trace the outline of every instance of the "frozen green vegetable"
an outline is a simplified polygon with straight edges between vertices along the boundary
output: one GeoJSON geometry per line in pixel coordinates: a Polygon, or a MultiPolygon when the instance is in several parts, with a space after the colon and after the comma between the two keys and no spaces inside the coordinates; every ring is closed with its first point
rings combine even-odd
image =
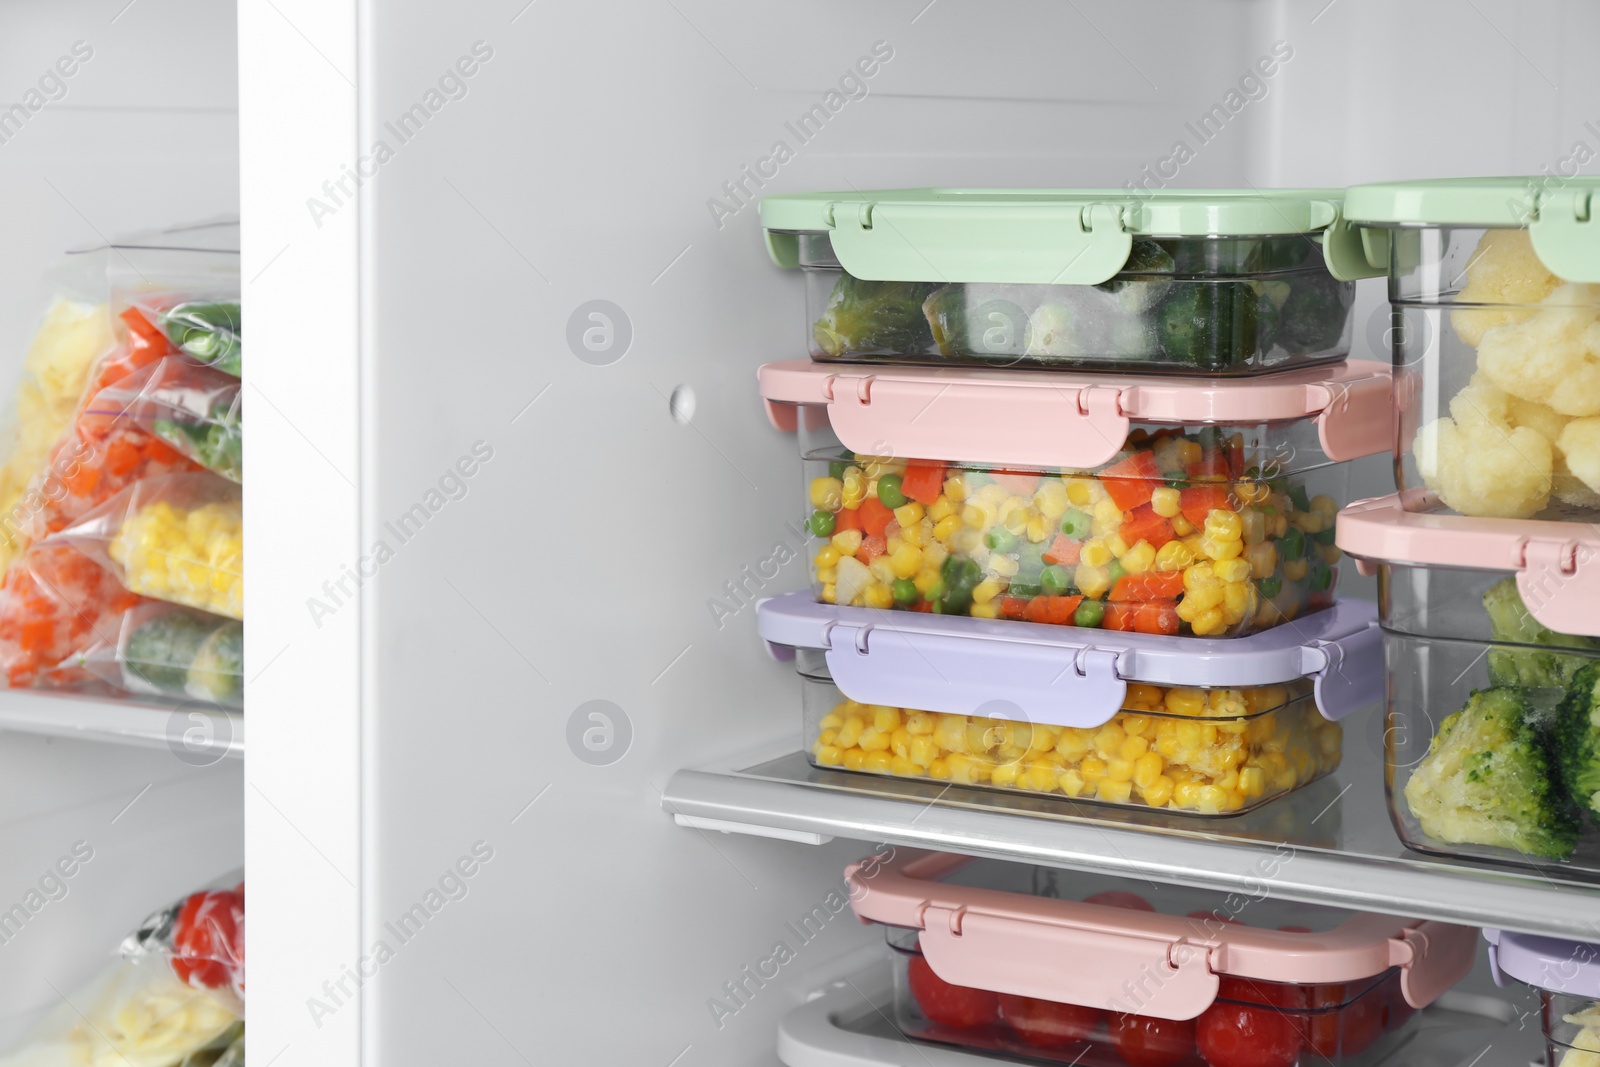
{"type": "Polygon", "coordinates": [[[1029,315],[1008,295],[1022,296],[1018,287],[952,284],[940,287],[926,298],[922,309],[940,355],[946,357],[970,357],[1019,356],[1029,350],[1029,315]]]}
{"type": "Polygon", "coordinates": [[[1282,327],[1277,340],[1291,353],[1306,353],[1322,351],[1336,347],[1342,338],[1354,296],[1354,287],[1322,272],[1308,272],[1294,277],[1288,297],[1282,306],[1282,327]]]}
{"type": "Polygon", "coordinates": [[[187,680],[189,666],[214,627],[198,615],[179,610],[154,615],[136,627],[128,636],[123,654],[124,671],[163,692],[182,694],[187,680]]]}
{"type": "MultiPolygon", "coordinates": [[[[1112,296],[1117,306],[1127,313],[1144,312],[1155,306],[1172,285],[1171,277],[1124,278],[1119,276],[1100,284],[1096,288],[1112,296]]],[[[1170,276],[1176,266],[1170,252],[1155,240],[1141,239],[1133,242],[1129,257],[1119,275],[1147,275],[1170,276]]]]}
{"type": "Polygon", "coordinates": [[[243,666],[243,623],[236,620],[226,620],[215,629],[198,650],[188,672],[186,689],[189,695],[224,705],[238,705],[242,700],[243,666]]]}
{"type": "Polygon", "coordinates": [[[1157,310],[1157,332],[1162,353],[1169,360],[1205,369],[1222,369],[1247,360],[1257,351],[1258,296],[1248,283],[1196,281],[1177,284],[1167,299],[1157,310]]]}
{"type": "Polygon", "coordinates": [[[932,343],[928,322],[923,313],[923,302],[937,286],[933,283],[860,280],[847,273],[841,273],[824,312],[813,327],[813,336],[821,351],[834,358],[849,353],[923,353],[932,343]]]}
{"type": "Polygon", "coordinates": [[[243,625],[238,621],[167,605],[150,605],[131,614],[120,655],[123,684],[130,689],[204,700],[221,705],[237,706],[242,702],[243,662],[243,625]]]}
{"type": "Polygon", "coordinates": [[[236,405],[230,403],[216,405],[210,413],[209,421],[200,422],[177,418],[158,418],[152,422],[151,429],[160,438],[209,469],[236,482],[242,482],[242,420],[236,405]]]}
{"type": "Polygon", "coordinates": [[[1474,692],[1464,708],[1446,718],[1439,726],[1427,754],[1413,771],[1404,789],[1405,801],[1426,835],[1446,844],[1476,844],[1511,849],[1532,858],[1565,860],[1576,847],[1580,824],[1578,813],[1557,780],[1556,770],[1547,747],[1546,724],[1525,688],[1502,686],[1474,692]]]}
{"type": "Polygon", "coordinates": [[[185,302],[161,313],[159,326],[175,346],[196,360],[237,377],[241,375],[242,359],[242,320],[240,303],[235,302],[185,302]]]}
{"type": "Polygon", "coordinates": [[[1507,577],[1484,593],[1483,604],[1489,619],[1493,642],[1533,647],[1492,647],[1486,656],[1491,684],[1565,689],[1579,669],[1593,661],[1590,657],[1550,650],[1556,647],[1600,652],[1600,639],[1556,633],[1534,619],[1521,598],[1515,578],[1507,577]]]}
{"type": "Polygon", "coordinates": [[[1575,672],[1568,692],[1559,709],[1554,734],[1554,749],[1563,783],[1574,800],[1595,815],[1600,815],[1600,663],[1592,662],[1575,672]]]}

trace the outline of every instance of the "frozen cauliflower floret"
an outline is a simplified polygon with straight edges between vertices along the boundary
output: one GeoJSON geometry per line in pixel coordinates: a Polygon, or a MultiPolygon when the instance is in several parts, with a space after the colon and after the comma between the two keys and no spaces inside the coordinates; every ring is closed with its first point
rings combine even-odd
{"type": "MultiPolygon", "coordinates": [[[[1534,304],[1542,301],[1561,284],[1561,280],[1547,270],[1534,251],[1527,230],[1488,230],[1480,241],[1466,268],[1467,283],[1457,298],[1464,303],[1503,304],[1534,304]]],[[[1456,332],[1465,343],[1476,347],[1486,332],[1495,327],[1525,319],[1531,313],[1526,309],[1487,308],[1453,310],[1451,317],[1456,332]]]]}
{"type": "Polygon", "coordinates": [[[1557,412],[1546,404],[1506,394],[1506,413],[1509,424],[1513,426],[1524,426],[1536,430],[1554,443],[1570,420],[1569,416],[1557,412]]]}
{"type": "Polygon", "coordinates": [[[1484,333],[1479,344],[1478,361],[1479,370],[1502,390],[1522,399],[1547,405],[1559,414],[1569,416],[1600,415],[1600,286],[1574,284],[1561,286],[1545,300],[1539,311],[1523,321],[1495,327],[1484,333]]]}
{"type": "Polygon", "coordinates": [[[1557,1067],[1600,1067],[1600,1024],[1600,1020],[1595,1019],[1591,1010],[1580,1015],[1564,1017],[1567,1022],[1585,1026],[1573,1040],[1571,1048],[1563,1053],[1557,1067]]]}
{"type": "Polygon", "coordinates": [[[1565,469],[1591,491],[1600,494],[1600,417],[1573,419],[1565,427],[1557,439],[1556,445],[1561,454],[1565,469]]]}
{"type": "Polygon", "coordinates": [[[1554,469],[1554,451],[1551,441],[1536,429],[1511,424],[1511,399],[1480,373],[1451,400],[1451,415],[1421,427],[1412,448],[1421,477],[1446,505],[1463,514],[1491,517],[1527,518],[1548,507],[1554,469]]]}

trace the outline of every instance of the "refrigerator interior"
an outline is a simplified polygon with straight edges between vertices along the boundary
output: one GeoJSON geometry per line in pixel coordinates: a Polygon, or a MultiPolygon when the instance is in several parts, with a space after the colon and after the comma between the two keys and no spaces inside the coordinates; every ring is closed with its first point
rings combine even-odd
{"type": "MultiPolygon", "coordinates": [[[[16,100],[77,40],[96,50],[67,88],[0,147],[0,187],[8,200],[0,376],[15,373],[35,313],[38,272],[62,250],[142,227],[241,212],[252,331],[253,480],[246,492],[251,578],[250,756],[193,768],[168,749],[0,733],[0,903],[17,897],[75,840],[94,842],[96,860],[0,954],[0,986],[13,1027],[91,971],[143,911],[249,858],[255,1044],[284,1063],[558,1062],[573,1059],[670,1065],[775,1063],[778,1023],[811,991],[877,956],[878,936],[838,909],[842,867],[872,847],[867,834],[811,844],[677,825],[663,792],[679,769],[799,749],[799,690],[791,667],[770,661],[755,635],[753,599],[805,585],[790,518],[801,486],[794,442],[768,427],[754,391],[756,365],[802,354],[802,280],[767,261],[754,201],[771,191],[912,186],[1326,186],[1427,174],[1558,173],[1594,132],[1600,11],[1576,1],[1172,0],[736,4],[713,0],[597,5],[249,0],[229,4],[20,0],[0,10],[0,104],[16,100]],[[750,980],[781,942],[793,950],[774,978],[750,980]],[[821,911],[820,932],[800,939],[793,925],[821,911]]],[[[1359,286],[1354,354],[1386,359],[1381,282],[1359,286]]],[[[1386,460],[1363,462],[1356,497],[1390,485],[1386,460]]]]}

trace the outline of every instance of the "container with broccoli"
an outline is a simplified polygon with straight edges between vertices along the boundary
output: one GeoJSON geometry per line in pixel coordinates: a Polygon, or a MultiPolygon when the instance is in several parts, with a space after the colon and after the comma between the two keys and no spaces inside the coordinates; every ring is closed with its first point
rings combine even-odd
{"type": "Polygon", "coordinates": [[[807,275],[809,340],[812,357],[824,361],[868,361],[1243,375],[1346,356],[1354,283],[1334,279],[1323,260],[1320,233],[1338,217],[1340,198],[1335,192],[1174,192],[1135,197],[1099,190],[1029,192],[913,190],[772,197],[761,204],[769,248],[780,265],[801,267],[807,275]]]}

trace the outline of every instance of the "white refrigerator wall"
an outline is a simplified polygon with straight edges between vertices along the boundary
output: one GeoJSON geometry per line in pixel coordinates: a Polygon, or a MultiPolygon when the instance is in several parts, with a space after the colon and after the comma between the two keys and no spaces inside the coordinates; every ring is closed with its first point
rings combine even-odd
{"type": "MultiPolygon", "coordinates": [[[[11,390],[48,292],[40,277],[67,249],[98,244],[111,236],[182,221],[237,214],[238,156],[234,14],[231,6],[198,0],[33,2],[0,6],[0,245],[0,368],[5,420],[11,419],[11,390]]],[[[0,1046],[8,1046],[35,1017],[60,1003],[113,957],[116,944],[150,912],[243,862],[242,763],[232,758],[197,767],[174,751],[0,732],[0,1046]]]]}

